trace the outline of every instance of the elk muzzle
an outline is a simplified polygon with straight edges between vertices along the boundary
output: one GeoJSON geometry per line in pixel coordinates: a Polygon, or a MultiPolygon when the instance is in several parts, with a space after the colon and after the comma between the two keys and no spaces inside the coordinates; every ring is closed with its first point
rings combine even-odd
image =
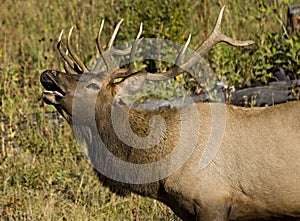
{"type": "Polygon", "coordinates": [[[57,80],[58,75],[62,73],[56,71],[50,70],[45,70],[41,75],[40,79],[41,83],[43,86],[47,91],[43,92],[43,99],[47,104],[51,104],[56,105],[60,104],[62,99],[65,95],[66,93],[64,88],[63,87],[57,80]]]}

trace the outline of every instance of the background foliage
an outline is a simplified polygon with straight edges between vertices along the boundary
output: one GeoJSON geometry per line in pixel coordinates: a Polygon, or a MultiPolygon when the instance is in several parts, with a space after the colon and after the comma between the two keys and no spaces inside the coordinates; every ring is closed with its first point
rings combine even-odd
{"type": "Polygon", "coordinates": [[[293,38],[279,45],[283,30],[281,22],[285,23],[287,6],[293,2],[289,0],[232,1],[226,0],[185,0],[164,1],[120,0],[89,1],[73,0],[66,1],[56,0],[52,1],[48,0],[0,0],[0,96],[0,131],[1,135],[0,166],[0,220],[173,220],[177,219],[169,209],[160,203],[133,195],[127,198],[117,197],[99,184],[90,166],[79,152],[68,125],[63,121],[58,123],[46,116],[55,109],[50,106],[46,106],[41,99],[42,88],[39,82],[39,75],[46,69],[63,69],[56,48],[56,42],[61,29],[68,29],[74,24],[73,45],[80,56],[87,64],[98,56],[94,40],[101,20],[105,18],[104,41],[109,37],[117,21],[124,17],[124,23],[118,36],[117,43],[133,40],[141,21],[144,23],[144,37],[166,38],[183,44],[191,32],[192,36],[191,48],[195,48],[210,32],[220,8],[226,4],[226,8],[222,28],[223,32],[235,38],[256,40],[256,45],[245,49],[232,48],[224,44],[218,45],[207,55],[207,59],[219,78],[225,74],[229,85],[239,87],[252,85],[255,81],[267,82],[273,78],[273,71],[280,66],[286,69],[291,78],[299,78],[299,37],[293,38]]]}

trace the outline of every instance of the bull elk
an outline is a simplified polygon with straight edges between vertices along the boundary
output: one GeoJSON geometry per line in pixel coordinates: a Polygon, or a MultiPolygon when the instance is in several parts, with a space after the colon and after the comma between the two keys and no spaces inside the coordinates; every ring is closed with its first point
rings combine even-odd
{"type": "MultiPolygon", "coordinates": [[[[101,57],[93,70],[100,70],[98,66],[105,65],[105,71],[90,71],[72,50],[70,42],[71,30],[67,42],[67,52],[62,48],[61,35],[57,46],[65,64],[65,72],[46,70],[41,75],[41,83],[47,91],[43,92],[43,99],[46,103],[54,105],[71,126],[79,144],[85,148],[87,156],[95,168],[100,181],[112,191],[120,195],[127,195],[131,192],[158,200],[170,207],[182,220],[202,220],[206,221],[219,220],[293,220],[300,217],[300,140],[299,136],[300,126],[300,102],[296,101],[269,107],[255,108],[244,108],[221,103],[194,103],[178,108],[167,108],[147,110],[136,109],[123,104],[116,98],[131,89],[132,82],[164,80],[181,74],[188,67],[198,62],[193,56],[180,66],[179,64],[187,47],[188,41],[184,46],[177,57],[175,64],[163,73],[152,74],[142,70],[135,70],[133,59],[140,40],[142,25],[138,34],[131,47],[122,51],[111,48],[121,23],[117,25],[107,47],[113,53],[130,55],[130,61],[127,68],[115,68],[110,56],[104,52],[101,43],[102,22],[97,39],[97,45],[101,57]],[[151,148],[142,147],[139,139],[146,139],[151,148]],[[153,145],[152,140],[159,140],[153,145]],[[176,151],[176,156],[172,155],[176,151]]],[[[208,38],[195,50],[201,57],[219,42],[226,42],[234,46],[246,46],[252,44],[252,41],[237,41],[220,33],[220,29],[224,6],[220,13],[213,31],[208,38]]]]}

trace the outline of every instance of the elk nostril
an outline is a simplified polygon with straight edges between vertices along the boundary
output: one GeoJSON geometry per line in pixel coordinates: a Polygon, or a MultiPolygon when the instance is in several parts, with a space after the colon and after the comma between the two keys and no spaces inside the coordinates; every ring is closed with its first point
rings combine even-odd
{"type": "Polygon", "coordinates": [[[47,73],[45,70],[41,75],[40,78],[40,82],[42,83],[47,81],[48,80],[47,73]]]}

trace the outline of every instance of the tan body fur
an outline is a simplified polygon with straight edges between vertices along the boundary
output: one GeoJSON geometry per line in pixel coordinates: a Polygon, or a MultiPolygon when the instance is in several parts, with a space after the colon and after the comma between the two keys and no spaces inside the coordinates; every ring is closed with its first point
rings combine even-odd
{"type": "MultiPolygon", "coordinates": [[[[101,180],[118,193],[122,193],[124,189],[162,201],[168,205],[184,220],[214,220],[273,219],[277,216],[300,216],[300,121],[297,120],[300,113],[300,102],[292,102],[271,107],[257,108],[250,109],[222,104],[199,103],[194,104],[199,112],[200,128],[190,128],[190,130],[196,130],[200,131],[199,139],[192,156],[181,168],[169,177],[156,183],[145,185],[121,185],[102,176],[101,180]],[[222,109],[226,105],[226,114],[220,117],[226,117],[226,126],[222,143],[216,157],[205,169],[201,169],[199,165],[200,159],[205,148],[211,132],[211,107],[222,109]]],[[[99,132],[104,142],[113,154],[126,161],[136,163],[147,163],[156,161],[172,151],[180,134],[179,129],[180,118],[176,109],[171,109],[147,112],[131,110],[129,120],[132,130],[141,137],[149,134],[148,128],[150,116],[157,115],[163,116],[168,126],[168,131],[165,135],[165,141],[151,149],[145,150],[135,149],[123,144],[115,134],[110,120],[103,119],[99,116],[110,116],[111,106],[109,105],[104,108],[100,108],[97,117],[99,132]]],[[[108,101],[108,96],[99,96],[98,101],[100,106],[104,99],[108,101]]],[[[118,105],[114,108],[127,110],[126,106],[118,105]]]]}

